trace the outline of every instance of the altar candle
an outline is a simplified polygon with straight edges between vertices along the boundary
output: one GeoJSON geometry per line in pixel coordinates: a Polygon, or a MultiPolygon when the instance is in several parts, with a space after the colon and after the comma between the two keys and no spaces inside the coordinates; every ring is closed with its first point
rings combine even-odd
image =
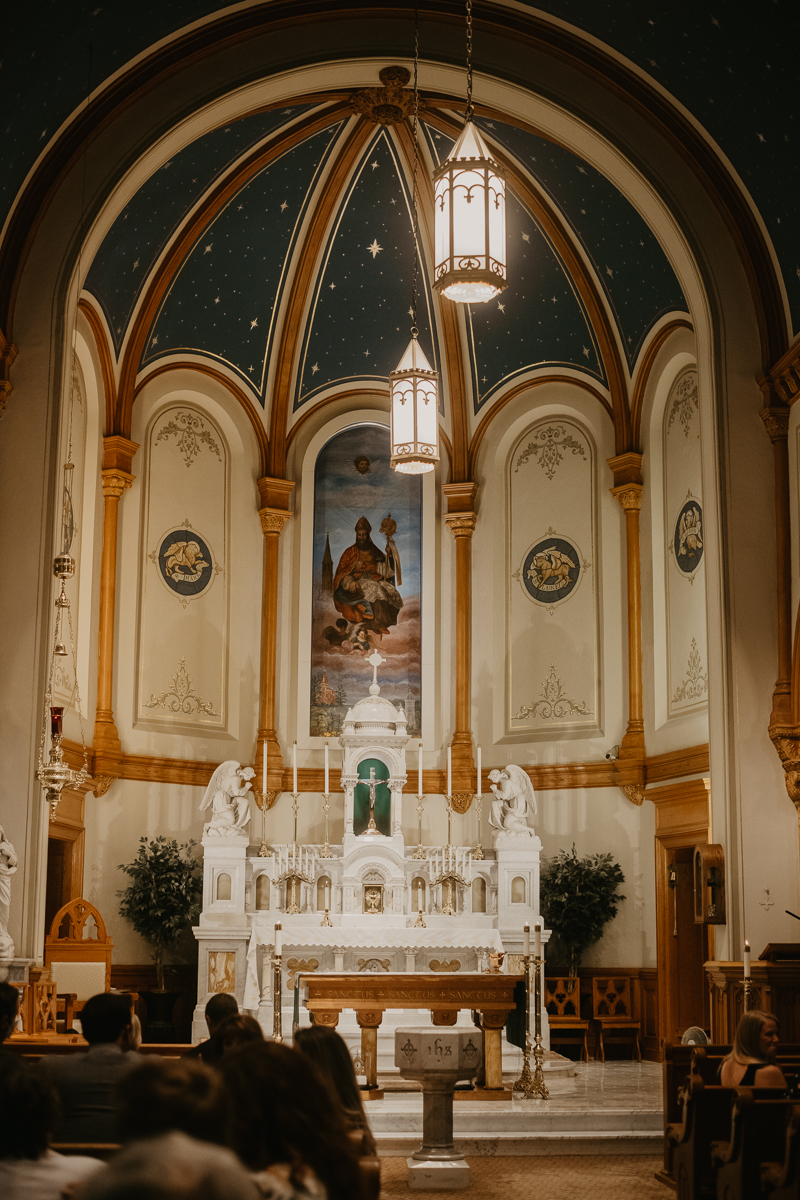
{"type": "Polygon", "coordinates": [[[750,947],[749,942],[745,939],[744,948],[744,978],[749,979],[751,974],[750,965],[750,947]]]}
{"type": "Polygon", "coordinates": [[[541,930],[541,925],[539,921],[536,921],[534,927],[534,953],[536,958],[541,958],[542,947],[541,930]]]}
{"type": "Polygon", "coordinates": [[[266,744],[262,742],[262,796],[266,796],[267,786],[267,761],[266,744]]]}
{"type": "Polygon", "coordinates": [[[330,910],[330,884],[326,882],[325,887],[325,908],[326,912],[330,910]]]}
{"type": "Polygon", "coordinates": [[[297,783],[297,743],[293,741],[292,758],[293,780],[293,792],[296,794],[298,790],[297,783]]]}
{"type": "Polygon", "coordinates": [[[423,796],[423,762],[422,758],[423,750],[423,743],[420,741],[419,748],[418,775],[418,796],[423,796]]]}
{"type": "Polygon", "coordinates": [[[276,957],[281,954],[282,946],[282,924],[279,922],[274,925],[274,953],[276,957]]]}
{"type": "Polygon", "coordinates": [[[523,951],[525,956],[530,956],[530,926],[526,923],[524,926],[524,947],[523,951]]]}
{"type": "Polygon", "coordinates": [[[421,880],[417,880],[417,910],[419,913],[422,909],[422,904],[423,886],[421,880]]]}
{"type": "Polygon", "coordinates": [[[452,797],[452,780],[451,747],[448,745],[447,752],[447,795],[452,797]]]}
{"type": "Polygon", "coordinates": [[[324,766],[324,790],[325,794],[329,794],[329,747],[326,739],[324,750],[324,759],[325,757],[324,766]]]}
{"type": "Polygon", "coordinates": [[[477,797],[482,798],[482,786],[481,782],[482,766],[482,757],[481,746],[478,744],[477,751],[477,797]]]}

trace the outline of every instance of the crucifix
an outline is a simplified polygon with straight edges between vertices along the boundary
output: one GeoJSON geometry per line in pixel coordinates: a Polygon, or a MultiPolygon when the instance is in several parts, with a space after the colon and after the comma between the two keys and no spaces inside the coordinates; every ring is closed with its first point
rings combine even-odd
{"type": "Polygon", "coordinates": [[[370,814],[368,826],[364,833],[368,835],[374,835],[379,834],[375,821],[375,797],[376,789],[380,781],[376,780],[375,775],[375,768],[371,766],[369,780],[365,782],[369,789],[369,794],[370,814]]]}

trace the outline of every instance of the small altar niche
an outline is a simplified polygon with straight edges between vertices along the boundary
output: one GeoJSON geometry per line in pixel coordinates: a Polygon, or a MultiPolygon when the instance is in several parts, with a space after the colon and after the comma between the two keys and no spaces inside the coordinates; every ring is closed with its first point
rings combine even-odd
{"type": "Polygon", "coordinates": [[[378,872],[371,872],[364,877],[362,888],[362,912],[366,915],[372,915],[384,913],[384,881],[378,872]]]}
{"type": "Polygon", "coordinates": [[[391,794],[388,784],[390,773],[386,763],[377,757],[362,758],[358,765],[358,782],[354,789],[354,832],[356,836],[365,833],[368,829],[370,814],[370,784],[375,782],[375,795],[374,818],[378,832],[387,837],[391,836],[391,794]]]}

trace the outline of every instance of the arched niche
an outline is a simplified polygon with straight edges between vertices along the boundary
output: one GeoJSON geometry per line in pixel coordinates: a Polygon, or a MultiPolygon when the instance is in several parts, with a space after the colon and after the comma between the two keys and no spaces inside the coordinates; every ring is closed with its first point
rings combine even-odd
{"type": "Polygon", "coordinates": [[[512,878],[510,888],[510,899],[512,904],[527,904],[527,884],[525,878],[521,876],[516,876],[512,878]]]}
{"type": "Polygon", "coordinates": [[[472,905],[472,913],[485,913],[487,909],[487,887],[485,878],[479,874],[473,878],[471,891],[472,905]]]}
{"type": "Polygon", "coordinates": [[[221,872],[217,875],[216,884],[216,899],[222,901],[230,901],[232,897],[232,887],[231,876],[225,872],[221,872]]]}
{"type": "Polygon", "coordinates": [[[270,908],[270,901],[271,881],[269,875],[263,872],[257,876],[255,891],[255,907],[257,911],[268,911],[270,908]]]}

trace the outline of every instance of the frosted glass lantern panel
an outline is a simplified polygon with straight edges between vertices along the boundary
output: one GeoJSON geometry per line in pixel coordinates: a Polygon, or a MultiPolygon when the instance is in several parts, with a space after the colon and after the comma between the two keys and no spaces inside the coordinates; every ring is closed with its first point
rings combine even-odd
{"type": "Polygon", "coordinates": [[[511,903],[526,904],[526,882],[524,878],[518,876],[513,879],[511,885],[511,903]]]}
{"type": "Polygon", "coordinates": [[[216,899],[222,901],[227,901],[231,900],[232,891],[231,884],[231,878],[229,874],[225,873],[220,873],[217,878],[216,895],[216,899]]]}
{"type": "Polygon", "coordinates": [[[269,910],[270,906],[270,877],[264,873],[258,876],[256,883],[256,910],[261,911],[269,910]]]}

